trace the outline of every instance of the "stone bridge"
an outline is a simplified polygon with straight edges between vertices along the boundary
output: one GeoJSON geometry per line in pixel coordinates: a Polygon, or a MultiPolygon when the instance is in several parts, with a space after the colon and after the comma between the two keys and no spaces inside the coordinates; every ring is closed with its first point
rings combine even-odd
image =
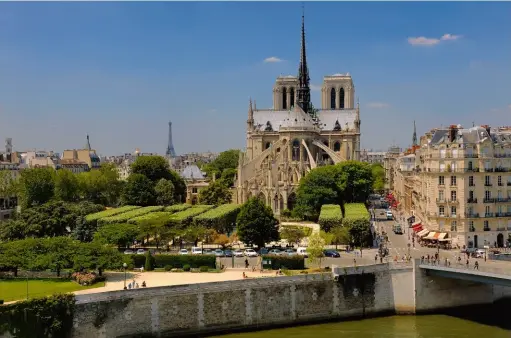
{"type": "Polygon", "coordinates": [[[511,287],[511,266],[509,269],[503,268],[480,266],[478,270],[471,266],[467,268],[461,264],[453,266],[446,266],[431,264],[419,264],[419,268],[425,271],[427,276],[434,276],[468,281],[473,282],[511,287]]]}

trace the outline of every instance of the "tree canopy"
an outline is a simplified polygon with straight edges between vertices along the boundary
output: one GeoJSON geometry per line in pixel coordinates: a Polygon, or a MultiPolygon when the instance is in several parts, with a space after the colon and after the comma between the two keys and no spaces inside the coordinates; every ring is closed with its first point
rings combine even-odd
{"type": "Polygon", "coordinates": [[[54,197],[55,181],[55,171],[51,168],[35,168],[31,169],[25,169],[20,172],[20,200],[22,207],[27,208],[34,206],[41,205],[49,201],[54,197]]]}
{"type": "Polygon", "coordinates": [[[240,152],[238,149],[231,149],[221,152],[217,157],[217,158],[210,163],[203,166],[203,172],[204,170],[211,179],[215,174],[217,178],[221,178],[227,186],[232,186],[234,179],[239,160],[240,152]]]}
{"type": "Polygon", "coordinates": [[[61,169],[56,172],[55,181],[55,197],[63,201],[70,202],[74,202],[79,199],[80,191],[80,184],[78,178],[74,173],[69,170],[65,169],[61,169]]]}
{"type": "Polygon", "coordinates": [[[378,163],[376,163],[371,165],[372,175],[374,179],[373,188],[374,192],[383,192],[385,188],[385,171],[382,165],[378,163]]]}
{"type": "Polygon", "coordinates": [[[199,195],[199,203],[206,205],[216,205],[227,204],[231,203],[232,198],[232,194],[229,188],[222,182],[218,180],[214,182],[210,182],[209,186],[200,190],[199,195]]]}
{"type": "Polygon", "coordinates": [[[250,198],[241,208],[237,218],[237,235],[241,241],[247,244],[254,244],[261,248],[268,242],[279,240],[278,221],[276,220],[270,207],[266,206],[259,198],[250,198]]]}
{"type": "Polygon", "coordinates": [[[156,205],[170,205],[174,204],[175,200],[175,189],[174,185],[171,180],[161,178],[156,184],[154,189],[156,194],[156,205]]]}
{"type": "Polygon", "coordinates": [[[147,206],[154,205],[156,201],[155,194],[154,186],[150,179],[144,175],[135,173],[135,174],[132,173],[128,178],[124,187],[123,192],[121,198],[123,204],[128,205],[147,206]]]}

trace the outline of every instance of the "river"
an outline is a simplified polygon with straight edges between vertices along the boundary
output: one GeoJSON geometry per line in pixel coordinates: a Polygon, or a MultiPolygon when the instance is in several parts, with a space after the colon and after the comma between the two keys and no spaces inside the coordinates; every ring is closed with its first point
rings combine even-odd
{"type": "Polygon", "coordinates": [[[216,337],[231,338],[324,338],[340,337],[345,338],[458,338],[511,338],[511,331],[495,326],[491,326],[471,321],[445,315],[425,315],[423,316],[393,316],[342,322],[277,329],[255,332],[230,334],[216,337]]]}

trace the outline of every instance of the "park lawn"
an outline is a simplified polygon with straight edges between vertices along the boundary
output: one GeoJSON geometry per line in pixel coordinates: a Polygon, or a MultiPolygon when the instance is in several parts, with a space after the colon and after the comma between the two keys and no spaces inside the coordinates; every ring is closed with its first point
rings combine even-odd
{"type": "Polygon", "coordinates": [[[295,225],[283,225],[281,226],[286,228],[293,229],[299,229],[303,231],[304,235],[304,237],[308,237],[312,234],[312,230],[313,230],[311,227],[295,225]]]}
{"type": "MultiPolygon", "coordinates": [[[[88,289],[101,287],[105,286],[105,282],[98,282],[91,286],[82,286],[73,281],[56,279],[28,279],[28,292],[29,298],[36,298],[50,295],[56,293],[65,293],[88,289]]],[[[4,280],[0,280],[0,299],[4,299],[4,302],[27,299],[27,279],[6,279],[4,280]]]]}

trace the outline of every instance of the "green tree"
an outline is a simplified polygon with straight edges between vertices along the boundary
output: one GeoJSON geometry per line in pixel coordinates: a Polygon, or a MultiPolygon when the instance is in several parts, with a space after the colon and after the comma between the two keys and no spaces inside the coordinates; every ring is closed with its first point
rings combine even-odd
{"type": "Polygon", "coordinates": [[[342,199],[344,203],[362,202],[362,203],[366,201],[372,191],[374,181],[371,168],[367,163],[356,161],[347,161],[336,165],[340,168],[340,172],[338,184],[342,193],[342,199]]]}
{"type": "Polygon", "coordinates": [[[170,169],[168,161],[164,157],[160,156],[138,156],[134,162],[131,166],[132,174],[140,174],[146,176],[150,180],[155,183],[162,179],[171,179],[170,169]]]}
{"type": "Polygon", "coordinates": [[[139,223],[138,224],[140,233],[138,238],[143,240],[144,238],[148,239],[152,236],[158,249],[161,241],[168,239],[172,234],[170,227],[167,227],[168,220],[168,216],[161,216],[161,217],[150,219],[145,220],[139,223]]]}
{"type": "Polygon", "coordinates": [[[324,256],[324,248],[326,243],[324,237],[319,234],[321,233],[313,233],[308,239],[308,245],[307,250],[308,258],[311,263],[314,263],[319,262],[319,266],[321,267],[321,261],[324,256]]]}
{"type": "Polygon", "coordinates": [[[280,231],[280,237],[287,240],[290,243],[295,244],[299,244],[301,240],[305,237],[305,232],[301,227],[297,227],[283,226],[280,231]]]}
{"type": "Polygon", "coordinates": [[[157,183],[154,188],[156,195],[156,205],[170,205],[174,204],[175,191],[174,185],[171,180],[164,179],[160,179],[157,183]]]}
{"type": "Polygon", "coordinates": [[[79,181],[77,177],[74,173],[69,170],[65,169],[61,169],[56,172],[55,183],[55,197],[63,201],[70,202],[77,201],[79,199],[80,187],[79,181]]]}
{"type": "Polygon", "coordinates": [[[338,245],[349,245],[351,242],[351,235],[350,235],[348,227],[344,226],[335,226],[337,227],[333,227],[330,231],[331,236],[332,234],[332,243],[336,245],[336,250],[338,245]]]}
{"type": "Polygon", "coordinates": [[[50,268],[55,271],[58,277],[60,277],[60,273],[62,269],[71,266],[77,249],[77,243],[68,237],[53,237],[49,238],[41,239],[41,243],[43,254],[37,255],[36,260],[37,267],[46,268],[50,268]]]}
{"type": "MultiPolygon", "coordinates": [[[[207,173],[208,177],[212,178],[214,173],[218,179],[221,177],[226,169],[236,169],[238,166],[240,151],[237,149],[231,149],[226,151],[222,152],[210,163],[203,166],[203,170],[207,173]]],[[[231,174],[227,171],[225,178],[231,174]]]]}
{"type": "Polygon", "coordinates": [[[98,243],[111,244],[116,244],[119,248],[124,247],[129,247],[134,241],[138,236],[140,232],[137,225],[126,223],[116,223],[112,224],[106,224],[101,227],[97,231],[94,236],[94,240],[98,243]]]}
{"type": "Polygon", "coordinates": [[[67,235],[74,228],[76,221],[78,215],[74,213],[67,203],[60,201],[52,201],[35,207],[24,209],[19,216],[19,219],[23,221],[29,228],[26,233],[32,233],[37,237],[51,237],[67,235]]]}
{"type": "Polygon", "coordinates": [[[152,182],[145,176],[141,174],[131,174],[128,178],[124,187],[122,195],[121,200],[124,205],[130,205],[147,206],[154,205],[156,201],[155,196],[154,186],[152,182]]]}
{"type": "Polygon", "coordinates": [[[373,190],[380,193],[384,191],[385,187],[385,173],[384,169],[381,164],[377,163],[371,165],[371,169],[373,178],[373,190]]]}
{"type": "Polygon", "coordinates": [[[172,170],[170,170],[170,182],[171,180],[174,186],[174,198],[175,202],[181,202],[181,203],[185,202],[186,196],[186,184],[183,178],[176,172],[172,170]]]}
{"type": "Polygon", "coordinates": [[[318,219],[322,204],[340,204],[340,189],[338,177],[339,177],[339,167],[331,165],[316,168],[312,170],[304,177],[300,181],[297,191],[297,196],[296,205],[293,211],[293,214],[304,219],[316,221],[318,219]]]}
{"type": "Polygon", "coordinates": [[[370,229],[370,225],[368,220],[360,219],[352,219],[354,220],[347,219],[343,219],[343,226],[347,227],[350,235],[351,243],[356,246],[361,247],[367,246],[371,246],[373,241],[372,234],[370,229]]]}
{"type": "Polygon", "coordinates": [[[210,183],[207,187],[200,190],[199,195],[199,200],[201,204],[212,205],[218,205],[231,203],[232,199],[232,194],[229,188],[220,181],[210,182],[210,183]]]}
{"type": "Polygon", "coordinates": [[[237,235],[241,241],[247,244],[254,244],[261,248],[265,245],[266,242],[274,241],[279,239],[278,225],[278,221],[276,220],[270,207],[264,205],[264,204],[259,198],[250,198],[241,208],[237,218],[237,235]]]}
{"type": "Polygon", "coordinates": [[[222,183],[228,187],[230,187],[234,186],[235,182],[234,180],[237,173],[237,169],[235,168],[227,168],[225,169],[224,169],[221,175],[220,180],[222,183]]]}
{"type": "Polygon", "coordinates": [[[15,197],[18,193],[18,187],[19,189],[18,181],[14,176],[12,172],[8,170],[0,170],[0,198],[6,199],[15,197]]]}
{"type": "Polygon", "coordinates": [[[147,251],[145,255],[145,270],[148,271],[154,271],[155,259],[153,256],[150,251],[147,251]]]}
{"type": "Polygon", "coordinates": [[[81,197],[86,200],[96,204],[100,204],[108,206],[115,206],[118,204],[121,193],[122,192],[123,182],[119,180],[118,173],[113,164],[108,163],[102,165],[100,169],[78,174],[78,179],[80,187],[81,197]]]}
{"type": "Polygon", "coordinates": [[[32,169],[25,169],[21,171],[20,180],[20,200],[22,208],[28,208],[34,206],[41,205],[49,201],[54,197],[55,181],[55,174],[53,168],[36,168],[32,169]]]}

